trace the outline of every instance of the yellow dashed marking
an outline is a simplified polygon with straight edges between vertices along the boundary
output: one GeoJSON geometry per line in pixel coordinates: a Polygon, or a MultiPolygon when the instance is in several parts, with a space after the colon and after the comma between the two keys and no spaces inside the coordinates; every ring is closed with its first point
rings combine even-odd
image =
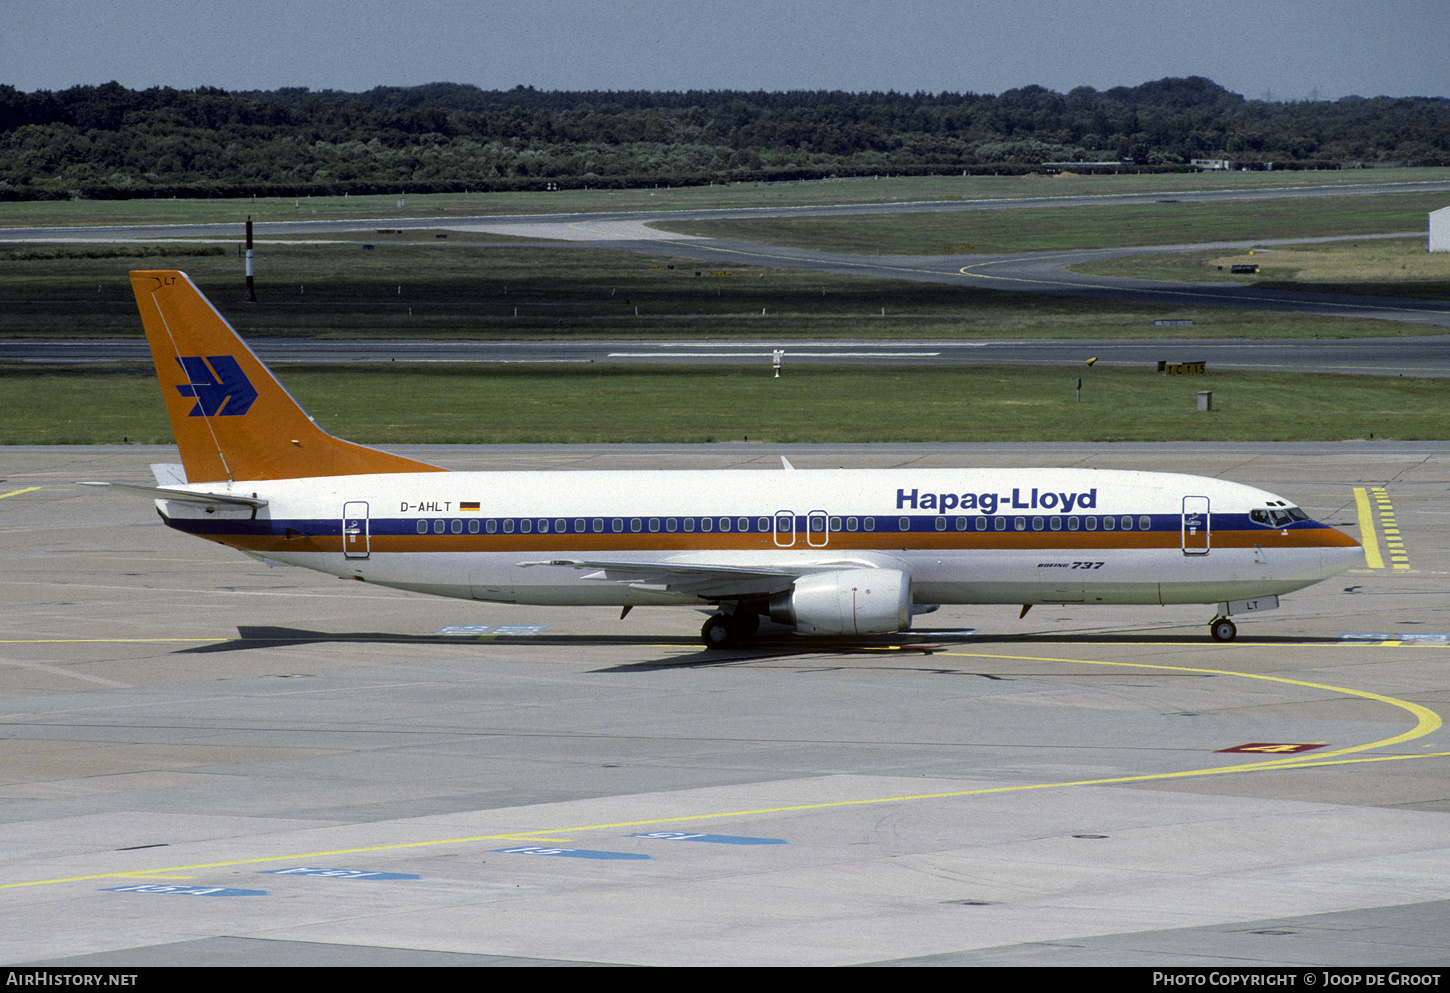
{"type": "Polygon", "coordinates": [[[1384,536],[1386,552],[1392,569],[1403,570],[1410,569],[1409,561],[1390,499],[1384,487],[1371,488],[1371,495],[1375,502],[1381,532],[1384,536]]]}
{"type": "Polygon", "coordinates": [[[39,490],[41,487],[27,487],[29,488],[20,489],[1,494],[0,495],[0,499],[2,499],[22,494],[39,490]]]}
{"type": "Polygon", "coordinates": [[[1374,570],[1386,568],[1385,560],[1388,559],[1389,567],[1396,570],[1407,570],[1411,568],[1403,537],[1388,494],[1384,487],[1354,488],[1361,535],[1361,543],[1364,547],[1367,565],[1374,570]],[[1380,539],[1383,535],[1384,553],[1380,552],[1380,539]]]}

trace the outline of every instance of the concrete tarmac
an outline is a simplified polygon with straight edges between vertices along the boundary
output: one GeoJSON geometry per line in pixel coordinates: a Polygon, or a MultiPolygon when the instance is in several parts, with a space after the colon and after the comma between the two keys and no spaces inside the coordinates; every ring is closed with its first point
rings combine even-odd
{"type": "Polygon", "coordinates": [[[848,643],[774,637],[731,652],[704,652],[693,611],[542,608],[429,599],[260,563],[164,528],[147,500],[75,486],[77,479],[149,482],[148,462],[177,461],[173,450],[135,446],[0,448],[0,960],[12,965],[936,964],[1194,966],[1443,966],[1450,962],[1450,742],[1438,718],[1450,705],[1450,546],[1445,533],[1450,443],[1349,442],[1337,444],[413,447],[400,451],[459,469],[725,467],[834,466],[1067,465],[1197,472],[1266,487],[1372,544],[1376,563],[1284,599],[1281,610],[1242,619],[1236,643],[1210,642],[1203,608],[944,608],[913,634],[848,643]]]}

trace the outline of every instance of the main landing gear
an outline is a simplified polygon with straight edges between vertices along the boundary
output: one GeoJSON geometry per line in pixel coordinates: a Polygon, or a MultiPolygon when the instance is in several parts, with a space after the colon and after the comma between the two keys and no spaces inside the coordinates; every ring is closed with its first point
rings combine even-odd
{"type": "Polygon", "coordinates": [[[759,617],[753,613],[736,612],[716,614],[705,621],[701,631],[701,637],[708,649],[723,649],[732,647],[740,641],[749,637],[758,629],[759,617]]]}
{"type": "Polygon", "coordinates": [[[1236,627],[1233,622],[1226,617],[1215,617],[1210,623],[1209,627],[1211,636],[1215,641],[1224,642],[1232,641],[1236,636],[1236,627]]]}

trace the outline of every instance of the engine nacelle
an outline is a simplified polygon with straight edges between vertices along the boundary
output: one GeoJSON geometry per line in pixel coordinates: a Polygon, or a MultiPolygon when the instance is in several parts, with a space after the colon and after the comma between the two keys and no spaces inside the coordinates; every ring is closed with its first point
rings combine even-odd
{"type": "Polygon", "coordinates": [[[820,635],[890,633],[910,626],[911,614],[910,576],[901,570],[861,568],[810,574],[798,578],[790,591],[778,594],[770,600],[770,617],[777,622],[794,625],[800,633],[820,635]]]}

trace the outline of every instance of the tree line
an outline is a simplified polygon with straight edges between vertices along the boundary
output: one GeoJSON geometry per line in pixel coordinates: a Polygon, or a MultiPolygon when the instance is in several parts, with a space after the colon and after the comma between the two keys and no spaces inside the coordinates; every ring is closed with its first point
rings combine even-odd
{"type": "Polygon", "coordinates": [[[1047,162],[1130,163],[1133,169],[1186,170],[1193,159],[1228,159],[1248,168],[1335,168],[1350,164],[1450,165],[1450,99],[1346,97],[1335,101],[1279,102],[1247,99],[1201,77],[1167,79],[1103,91],[1081,86],[1063,95],[1035,85],[998,94],[692,91],[687,92],[486,90],[455,84],[376,88],[363,93],[287,88],[271,91],[128,89],[116,83],[28,93],[0,85],[0,198],[272,195],[522,189],[561,186],[613,187],[894,174],[1026,172],[1047,162]]]}

